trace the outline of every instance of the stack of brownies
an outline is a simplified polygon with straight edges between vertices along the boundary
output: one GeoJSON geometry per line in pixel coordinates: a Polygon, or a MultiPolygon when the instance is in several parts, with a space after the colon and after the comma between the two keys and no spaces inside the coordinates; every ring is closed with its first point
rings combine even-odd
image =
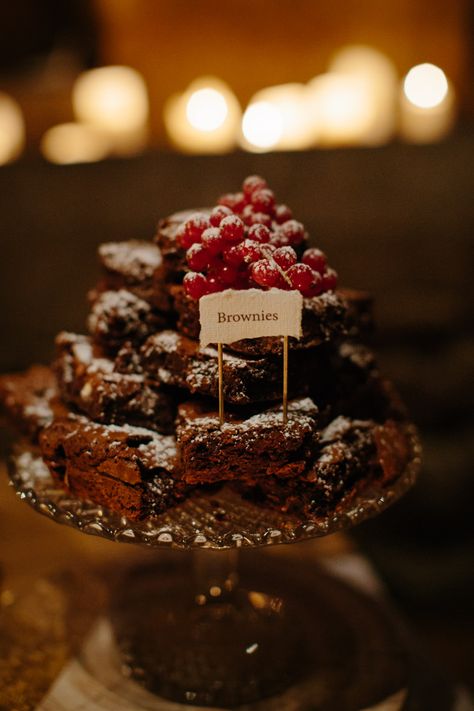
{"type": "Polygon", "coordinates": [[[93,501],[134,520],[154,516],[192,496],[211,494],[220,486],[231,487],[258,505],[309,517],[326,514],[361,480],[376,479],[387,485],[401,474],[409,457],[404,411],[388,383],[380,378],[373,356],[366,343],[372,329],[371,300],[367,293],[337,288],[337,276],[320,250],[309,246],[308,235],[287,206],[275,203],[275,196],[261,177],[251,176],[244,181],[241,192],[222,196],[214,208],[178,213],[160,222],[155,241],[108,242],[98,247],[102,275],[89,295],[90,307],[86,336],[62,331],[56,338],[56,356],[51,368],[35,365],[25,373],[0,377],[0,400],[7,417],[38,448],[54,479],[75,497],[93,501]],[[246,339],[224,346],[223,364],[224,424],[218,422],[218,349],[199,345],[199,299],[206,294],[229,289],[298,289],[303,295],[302,338],[290,339],[288,416],[285,423],[282,416],[282,342],[278,337],[246,339]]]}

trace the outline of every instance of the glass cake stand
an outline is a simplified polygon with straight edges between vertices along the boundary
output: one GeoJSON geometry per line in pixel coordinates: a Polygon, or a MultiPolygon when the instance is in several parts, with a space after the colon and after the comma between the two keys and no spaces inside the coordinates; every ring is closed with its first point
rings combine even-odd
{"type": "MultiPolygon", "coordinates": [[[[116,676],[128,679],[120,698],[129,698],[131,709],[178,709],[185,705],[254,709],[365,709],[401,688],[406,670],[402,662],[403,643],[397,630],[374,602],[323,571],[318,565],[300,560],[298,556],[271,556],[262,553],[262,546],[297,542],[342,531],[386,509],[414,484],[420,465],[420,446],[415,427],[405,426],[411,454],[406,470],[387,487],[373,479],[360,481],[327,515],[306,519],[257,506],[225,487],[213,494],[192,497],[162,515],[139,522],[130,521],[98,505],[73,498],[55,484],[37,452],[19,447],[11,459],[10,479],[19,497],[40,513],[57,522],[103,538],[158,549],[166,547],[189,552],[169,559],[128,571],[112,591],[108,623],[112,631],[106,652],[102,648],[100,665],[89,646],[82,660],[90,675],[107,685],[114,674],[102,671],[115,664],[116,676]],[[239,556],[239,549],[261,547],[250,554],[239,556]]],[[[104,646],[98,640],[97,651],[104,646]]]]}

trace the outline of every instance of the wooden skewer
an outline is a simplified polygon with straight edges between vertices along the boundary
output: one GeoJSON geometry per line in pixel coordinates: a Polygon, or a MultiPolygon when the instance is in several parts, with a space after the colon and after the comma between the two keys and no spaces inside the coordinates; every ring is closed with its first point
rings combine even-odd
{"type": "Polygon", "coordinates": [[[283,423],[286,424],[287,422],[288,396],[288,336],[284,336],[283,339],[283,423]]]}
{"type": "Polygon", "coordinates": [[[220,426],[224,425],[224,409],[223,386],[223,360],[222,343],[218,343],[218,385],[219,407],[219,418],[220,426]]]}

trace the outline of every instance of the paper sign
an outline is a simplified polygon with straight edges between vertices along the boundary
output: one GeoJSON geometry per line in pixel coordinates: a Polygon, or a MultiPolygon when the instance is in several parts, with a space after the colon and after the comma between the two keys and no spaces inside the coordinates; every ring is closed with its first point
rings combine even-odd
{"type": "Polygon", "coordinates": [[[299,290],[288,291],[277,289],[265,291],[259,289],[237,290],[229,289],[222,292],[207,295],[200,298],[200,340],[202,347],[212,343],[230,343],[243,339],[249,339],[267,336],[286,336],[301,337],[301,323],[303,298],[299,290]]]}

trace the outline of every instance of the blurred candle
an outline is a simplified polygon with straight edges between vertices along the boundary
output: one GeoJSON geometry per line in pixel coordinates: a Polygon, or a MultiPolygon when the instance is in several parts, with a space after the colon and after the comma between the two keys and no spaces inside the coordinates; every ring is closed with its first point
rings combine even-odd
{"type": "Polygon", "coordinates": [[[307,87],[308,97],[308,112],[311,118],[315,142],[320,145],[327,146],[352,145],[364,144],[367,140],[372,124],[375,110],[373,96],[366,82],[355,76],[333,73],[328,73],[319,76],[310,81],[307,87]]]}
{"type": "Polygon", "coordinates": [[[92,126],[108,134],[113,151],[118,154],[126,154],[140,151],[146,143],[149,106],[146,85],[140,74],[132,68],[123,66],[106,66],[82,73],[74,84],[72,97],[74,112],[79,122],[92,126]]]}
{"type": "Polygon", "coordinates": [[[186,103],[186,115],[187,119],[193,128],[201,131],[208,132],[214,131],[220,128],[225,122],[228,112],[228,105],[223,93],[213,88],[206,87],[193,92],[186,103]]]}
{"type": "Polygon", "coordinates": [[[329,66],[329,71],[355,78],[360,82],[364,84],[369,103],[366,129],[360,137],[360,142],[366,145],[373,145],[382,144],[390,140],[396,130],[397,118],[398,78],[396,69],[392,61],[385,55],[375,48],[364,45],[352,45],[341,48],[333,57],[329,66]]]}
{"type": "Polygon", "coordinates": [[[107,135],[92,126],[76,123],[66,123],[52,127],[43,135],[40,148],[43,155],[49,162],[60,164],[66,164],[94,162],[104,159],[109,152],[110,146],[107,135]]]}
{"type": "Polygon", "coordinates": [[[280,110],[271,103],[261,101],[257,101],[247,107],[242,120],[242,133],[243,137],[242,144],[244,148],[254,152],[264,152],[274,149],[283,134],[283,120],[280,110]]]}
{"type": "Polygon", "coordinates": [[[21,110],[16,101],[5,93],[0,92],[0,165],[6,164],[18,157],[24,147],[25,139],[25,130],[23,118],[21,110]]]}
{"type": "Polygon", "coordinates": [[[307,110],[305,85],[296,83],[268,87],[259,91],[252,98],[244,118],[242,129],[244,138],[243,146],[253,150],[300,150],[310,147],[313,138],[307,110]],[[265,112],[269,115],[263,120],[259,117],[264,116],[265,112]],[[251,108],[257,104],[256,110],[251,108]]]}
{"type": "Polygon", "coordinates": [[[203,77],[193,82],[183,94],[171,96],[166,103],[164,109],[164,122],[169,137],[175,146],[184,152],[193,153],[223,153],[232,150],[236,145],[241,115],[241,109],[235,96],[228,86],[222,81],[214,77],[203,77]]]}
{"type": "Polygon", "coordinates": [[[439,140],[445,136],[453,126],[455,118],[455,101],[454,92],[444,72],[438,67],[432,64],[424,63],[411,68],[405,77],[400,92],[400,134],[407,141],[418,143],[427,143],[439,140]]]}

